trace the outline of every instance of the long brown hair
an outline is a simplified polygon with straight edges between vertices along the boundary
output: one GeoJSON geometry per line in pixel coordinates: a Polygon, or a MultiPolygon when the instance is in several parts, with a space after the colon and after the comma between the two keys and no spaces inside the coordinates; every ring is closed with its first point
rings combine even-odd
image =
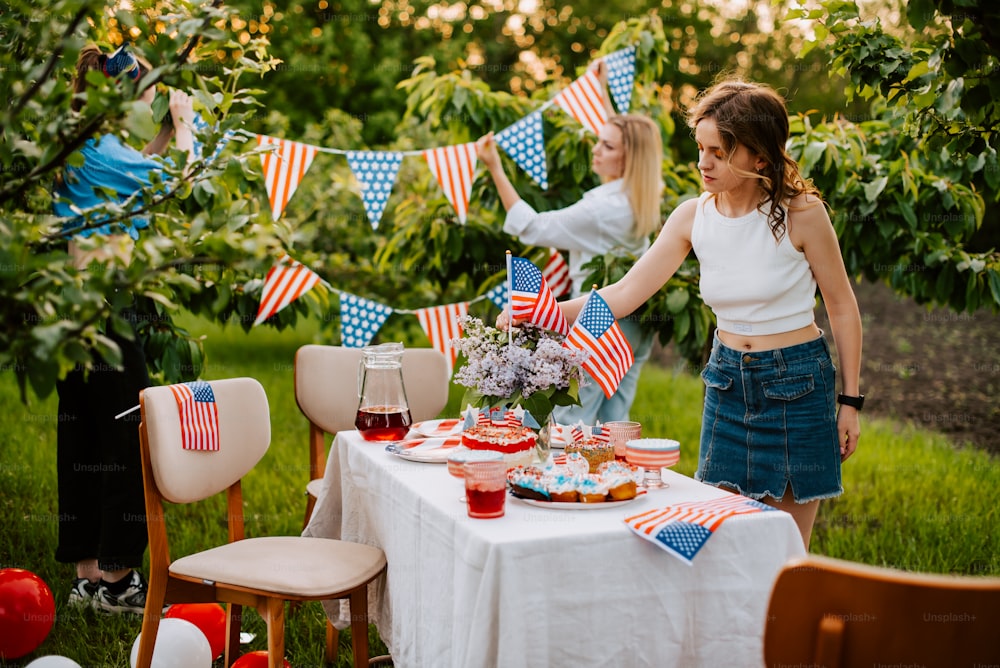
{"type": "Polygon", "coordinates": [[[773,234],[779,242],[786,232],[786,203],[797,196],[805,194],[813,195],[822,201],[820,193],[810,180],[804,179],[797,164],[785,150],[789,135],[789,120],[784,98],[765,85],[734,80],[719,82],[700,95],[688,114],[688,126],[693,129],[704,119],[712,119],[715,123],[727,155],[730,161],[737,144],[742,144],[753,154],[761,158],[766,164],[755,173],[744,174],[756,178],[763,193],[757,209],[765,214],[773,234]]]}

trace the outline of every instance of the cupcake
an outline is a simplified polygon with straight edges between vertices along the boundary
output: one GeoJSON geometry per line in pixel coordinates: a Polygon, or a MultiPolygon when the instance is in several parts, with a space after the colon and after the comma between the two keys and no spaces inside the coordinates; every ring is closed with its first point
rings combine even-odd
{"type": "Polygon", "coordinates": [[[589,473],[594,474],[598,473],[598,468],[602,463],[614,460],[614,447],[609,441],[593,440],[582,440],[572,443],[568,443],[565,447],[566,454],[578,453],[584,457],[587,461],[589,466],[589,473]]]}
{"type": "Polygon", "coordinates": [[[593,474],[589,474],[578,478],[577,487],[579,499],[580,503],[599,503],[606,502],[609,491],[608,485],[599,475],[593,474]]]}

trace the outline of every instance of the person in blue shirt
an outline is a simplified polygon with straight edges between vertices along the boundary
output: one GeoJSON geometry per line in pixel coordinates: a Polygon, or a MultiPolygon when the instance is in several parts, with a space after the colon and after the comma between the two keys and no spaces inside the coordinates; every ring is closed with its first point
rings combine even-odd
{"type": "MultiPolygon", "coordinates": [[[[135,568],[141,565],[147,542],[137,412],[116,420],[115,416],[138,404],[139,392],[150,384],[143,349],[134,331],[131,338],[121,336],[108,327],[105,333],[121,349],[121,368],[97,358],[89,369],[79,366],[58,382],[57,470],[59,503],[57,561],[76,564],[76,579],[69,593],[69,605],[93,607],[111,613],[130,612],[141,614],[145,605],[146,580],[135,568]]],[[[101,225],[102,214],[87,215],[88,210],[110,200],[122,204],[153,183],[153,175],[163,168],[163,158],[153,157],[166,151],[172,139],[176,148],[194,154],[192,99],[185,92],[172,90],[169,101],[171,121],[140,151],[113,133],[90,137],[81,149],[82,165],[65,167],[55,186],[54,214],[63,217],[70,255],[79,270],[116,256],[127,261],[140,231],[149,224],[141,212],[127,219],[101,225]]],[[[138,82],[151,68],[125,46],[110,54],[91,44],[81,50],[76,67],[72,108],[78,112],[85,102],[86,73],[96,70],[123,83],[126,77],[138,82]]],[[[140,100],[150,105],[156,93],[152,85],[140,94],[140,100]]],[[[121,314],[134,325],[137,319],[134,310],[121,314]]],[[[136,197],[131,211],[146,206],[141,197],[136,197]]]]}

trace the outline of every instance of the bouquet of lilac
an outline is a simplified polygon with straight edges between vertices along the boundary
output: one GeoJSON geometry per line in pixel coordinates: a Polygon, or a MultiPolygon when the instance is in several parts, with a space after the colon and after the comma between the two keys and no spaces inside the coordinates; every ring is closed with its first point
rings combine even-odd
{"type": "Polygon", "coordinates": [[[564,347],[562,335],[530,324],[520,324],[509,333],[486,325],[478,318],[466,316],[461,320],[465,336],[451,341],[454,348],[464,355],[465,363],[454,375],[453,381],[467,388],[464,404],[490,408],[498,406],[513,407],[519,405],[530,413],[540,426],[545,426],[555,406],[579,404],[578,387],[586,381],[581,366],[587,359],[587,352],[564,347]]]}

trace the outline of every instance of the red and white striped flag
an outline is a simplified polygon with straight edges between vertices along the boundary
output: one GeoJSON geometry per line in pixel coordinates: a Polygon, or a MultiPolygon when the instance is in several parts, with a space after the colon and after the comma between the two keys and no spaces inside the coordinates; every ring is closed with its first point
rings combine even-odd
{"type": "Polygon", "coordinates": [[[612,397],[618,385],[634,361],[633,352],[630,345],[607,304],[596,290],[592,290],[584,306],[570,330],[563,345],[589,352],[588,359],[582,364],[582,368],[587,371],[602,389],[607,397],[612,397]]]}
{"type": "Polygon", "coordinates": [[[276,147],[272,150],[262,153],[261,158],[266,188],[269,198],[273,220],[277,220],[311,164],[318,150],[315,146],[264,135],[257,135],[259,147],[276,147]]]}
{"type": "Polygon", "coordinates": [[[310,290],[320,281],[320,277],[307,267],[292,259],[287,255],[282,255],[266,276],[256,319],[254,325],[258,325],[310,290]]]}
{"type": "Polygon", "coordinates": [[[181,444],[183,449],[203,451],[218,451],[220,447],[218,409],[211,386],[206,381],[195,381],[187,383],[170,385],[169,387],[177,403],[180,419],[181,444]]]}
{"type": "Polygon", "coordinates": [[[444,191],[446,196],[458,215],[460,222],[464,224],[466,220],[477,156],[474,142],[443,147],[423,151],[423,155],[435,177],[444,191]]]}
{"type": "Polygon", "coordinates": [[[459,320],[468,313],[469,302],[461,302],[417,310],[415,313],[432,346],[444,354],[449,361],[449,376],[457,359],[457,351],[451,346],[451,340],[460,338],[463,331],[459,320]]]}
{"type": "Polygon", "coordinates": [[[557,332],[564,335],[569,331],[569,326],[543,275],[533,263],[524,258],[508,255],[509,261],[508,273],[510,286],[511,314],[513,322],[526,321],[557,332]]]}
{"type": "Polygon", "coordinates": [[[569,266],[559,251],[554,248],[550,248],[550,253],[547,261],[545,265],[542,269],[542,274],[546,281],[554,297],[558,298],[568,293],[573,285],[569,275],[569,266]]]}
{"type": "Polygon", "coordinates": [[[567,88],[553,98],[552,102],[561,107],[589,130],[596,135],[608,120],[608,113],[604,101],[605,93],[599,79],[593,71],[588,69],[585,74],[580,77],[567,88]]]}

